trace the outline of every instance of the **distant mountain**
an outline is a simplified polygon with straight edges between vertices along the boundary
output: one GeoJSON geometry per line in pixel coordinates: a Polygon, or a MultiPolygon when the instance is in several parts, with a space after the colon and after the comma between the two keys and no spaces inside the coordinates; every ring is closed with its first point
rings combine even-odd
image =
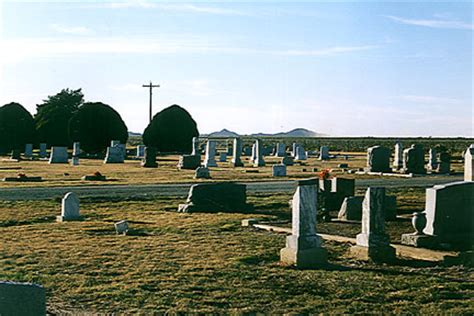
{"type": "Polygon", "coordinates": [[[223,130],[216,132],[211,133],[207,135],[202,135],[200,136],[215,137],[225,137],[230,138],[235,137],[239,137],[240,135],[234,132],[230,131],[226,129],[223,129],[223,130]]]}
{"type": "Polygon", "coordinates": [[[249,136],[258,137],[324,137],[329,135],[315,132],[307,129],[301,128],[297,128],[288,132],[284,132],[273,134],[268,134],[262,133],[252,134],[249,136]]]}
{"type": "MultiPolygon", "coordinates": [[[[307,129],[302,128],[298,128],[292,130],[288,132],[282,132],[274,134],[266,133],[257,133],[249,135],[244,136],[259,137],[291,137],[295,138],[300,137],[327,137],[328,135],[320,133],[315,132],[307,129]]],[[[215,132],[208,134],[202,134],[201,137],[207,137],[228,138],[239,137],[240,135],[234,132],[230,131],[226,129],[220,130],[222,131],[215,132]]]]}
{"type": "Polygon", "coordinates": [[[130,136],[142,136],[142,134],[140,133],[133,132],[129,131],[128,134],[130,136]]]}

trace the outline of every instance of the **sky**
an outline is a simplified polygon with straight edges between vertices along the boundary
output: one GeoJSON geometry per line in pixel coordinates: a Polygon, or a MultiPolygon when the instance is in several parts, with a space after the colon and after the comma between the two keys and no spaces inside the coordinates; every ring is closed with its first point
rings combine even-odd
{"type": "Polygon", "coordinates": [[[428,1],[315,1],[293,2],[269,1],[195,1],[189,2],[137,1],[12,1],[0,1],[0,105],[12,102],[19,102],[35,115],[37,103],[65,88],[75,89],[82,88],[86,101],[107,103],[120,113],[130,131],[142,132],[148,123],[149,90],[141,86],[150,82],[161,85],[153,93],[154,113],[174,104],[182,106],[193,116],[201,133],[208,133],[226,128],[241,134],[262,132],[271,133],[303,128],[334,136],[457,136],[472,137],[474,133],[473,100],[473,9],[471,1],[448,2],[428,1]]]}

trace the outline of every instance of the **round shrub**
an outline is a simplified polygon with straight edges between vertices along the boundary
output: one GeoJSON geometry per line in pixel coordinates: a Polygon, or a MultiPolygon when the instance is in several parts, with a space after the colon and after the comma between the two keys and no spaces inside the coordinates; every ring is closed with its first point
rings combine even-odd
{"type": "Polygon", "coordinates": [[[98,102],[88,102],[83,104],[69,122],[69,137],[74,142],[80,142],[82,150],[89,153],[96,153],[103,152],[109,146],[112,140],[118,140],[125,145],[128,139],[128,129],[118,112],[108,105],[98,102]]]}
{"type": "Polygon", "coordinates": [[[146,128],[143,134],[143,141],[146,146],[154,147],[161,152],[168,152],[189,153],[192,149],[192,138],[198,136],[199,134],[196,123],[189,113],[183,108],[177,105],[173,105],[158,113],[154,116],[151,122],[146,128]]]}
{"type": "Polygon", "coordinates": [[[18,149],[23,150],[26,143],[35,143],[35,124],[32,115],[20,104],[13,102],[0,107],[0,151],[4,153],[11,151],[13,149],[18,149]]]}

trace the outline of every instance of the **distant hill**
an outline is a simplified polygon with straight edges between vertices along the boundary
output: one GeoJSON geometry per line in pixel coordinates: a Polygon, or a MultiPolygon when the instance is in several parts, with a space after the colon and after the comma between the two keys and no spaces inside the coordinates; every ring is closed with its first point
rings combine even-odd
{"type": "Polygon", "coordinates": [[[301,128],[297,128],[287,132],[283,132],[274,134],[270,134],[260,133],[250,135],[250,136],[257,137],[324,137],[329,135],[318,133],[307,129],[301,128]]]}
{"type": "Polygon", "coordinates": [[[140,133],[133,132],[129,131],[128,134],[130,136],[142,136],[142,134],[140,133]]]}
{"type": "MultiPolygon", "coordinates": [[[[327,137],[328,135],[320,133],[315,132],[307,129],[301,128],[297,128],[287,132],[282,132],[273,134],[267,133],[256,133],[249,135],[244,136],[259,137],[291,137],[295,138],[300,137],[327,137]]],[[[234,132],[224,129],[220,131],[207,134],[203,134],[200,136],[207,137],[217,137],[226,138],[239,137],[240,135],[234,132]]]]}

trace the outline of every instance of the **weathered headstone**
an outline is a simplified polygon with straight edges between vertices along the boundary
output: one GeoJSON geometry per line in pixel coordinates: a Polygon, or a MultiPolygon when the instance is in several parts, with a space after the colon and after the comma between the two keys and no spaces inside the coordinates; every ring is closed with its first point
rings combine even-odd
{"type": "Polygon", "coordinates": [[[21,158],[21,150],[17,149],[12,149],[12,151],[10,159],[13,160],[20,160],[21,158]]]}
{"type": "Polygon", "coordinates": [[[124,153],[122,147],[120,147],[120,143],[119,145],[111,146],[112,147],[107,147],[106,156],[104,160],[105,165],[106,164],[115,163],[124,163],[124,153]]]}
{"type": "Polygon", "coordinates": [[[430,171],[435,171],[438,167],[438,165],[437,152],[435,148],[431,148],[429,151],[429,156],[427,168],[430,171]]]}
{"type": "Polygon", "coordinates": [[[474,181],[474,148],[472,144],[466,151],[464,154],[464,181],[474,181]]]}
{"type": "Polygon", "coordinates": [[[256,144],[255,142],[252,146],[250,160],[251,163],[253,164],[253,163],[256,159],[256,144]]]}
{"type": "Polygon", "coordinates": [[[154,168],[158,167],[158,165],[156,161],[157,151],[158,150],[154,147],[145,147],[144,153],[144,157],[141,163],[141,166],[145,168],[154,168]]]}
{"type": "Polygon", "coordinates": [[[6,281],[0,281],[0,315],[11,316],[19,315],[24,316],[39,316],[46,315],[46,300],[45,289],[40,285],[29,283],[22,283],[6,281]]]}
{"type": "Polygon", "coordinates": [[[279,165],[273,165],[272,168],[272,176],[275,177],[282,177],[286,176],[286,165],[282,164],[277,164],[279,165]]]}
{"type": "Polygon", "coordinates": [[[422,145],[415,144],[408,148],[403,151],[403,170],[405,173],[424,174],[426,173],[424,155],[424,151],[422,145]]]}
{"type": "Polygon", "coordinates": [[[445,152],[441,152],[439,156],[439,160],[440,160],[436,171],[441,174],[448,174],[450,173],[451,165],[451,156],[449,153],[445,152]]]}
{"type": "Polygon", "coordinates": [[[194,178],[197,179],[209,179],[210,177],[210,173],[208,168],[203,166],[201,166],[197,168],[196,167],[195,174],[194,178]]]}
{"type": "Polygon", "coordinates": [[[393,167],[395,170],[399,170],[403,168],[403,145],[399,142],[398,141],[395,145],[395,150],[393,167]]]}
{"type": "Polygon", "coordinates": [[[57,220],[58,222],[69,221],[79,220],[81,219],[80,210],[80,203],[78,198],[76,194],[72,192],[70,192],[66,194],[62,200],[62,205],[61,216],[57,216],[57,220]]]}
{"type": "Polygon", "coordinates": [[[125,235],[128,233],[129,229],[128,221],[125,220],[121,220],[121,221],[114,223],[114,226],[117,234],[124,235],[125,235]]]}
{"type": "Polygon", "coordinates": [[[294,164],[294,158],[290,156],[286,156],[282,158],[281,163],[282,164],[288,166],[293,166],[294,164]]]}
{"type": "Polygon", "coordinates": [[[49,161],[50,164],[57,163],[68,163],[68,156],[67,147],[58,147],[54,146],[52,147],[51,148],[51,152],[50,156],[49,161]]]}
{"type": "Polygon", "coordinates": [[[246,185],[229,182],[221,182],[219,183],[207,183],[195,184],[191,186],[186,203],[186,204],[179,204],[178,212],[209,212],[232,211],[237,212],[249,209],[249,206],[246,202],[246,185]]]}
{"type": "Polygon", "coordinates": [[[226,162],[227,160],[227,153],[225,152],[221,153],[219,155],[219,162],[226,162]]]}
{"type": "Polygon", "coordinates": [[[25,148],[24,155],[26,158],[31,158],[33,154],[33,144],[25,144],[25,148]]]}
{"type": "Polygon", "coordinates": [[[295,160],[301,161],[306,160],[307,160],[307,156],[303,146],[302,145],[298,145],[296,148],[295,160]]]}
{"type": "Polygon", "coordinates": [[[385,197],[385,188],[377,187],[368,187],[363,203],[362,214],[362,232],[356,236],[356,246],[351,247],[351,252],[359,258],[365,260],[370,259],[375,262],[393,262],[396,257],[394,248],[390,246],[389,236],[385,232],[385,205],[384,201],[385,197]]]}
{"type": "Polygon", "coordinates": [[[200,166],[201,164],[200,156],[198,155],[183,155],[179,157],[178,168],[181,169],[185,169],[194,170],[200,166]]]}
{"type": "Polygon", "coordinates": [[[242,147],[242,143],[240,138],[234,138],[233,142],[234,142],[233,146],[233,150],[231,164],[235,167],[239,167],[243,166],[243,162],[241,160],[242,147]]]}
{"type": "Polygon", "coordinates": [[[216,153],[216,142],[211,140],[208,140],[207,142],[205,156],[204,163],[203,163],[205,167],[217,167],[217,164],[215,159],[216,153]]]}
{"type": "Polygon", "coordinates": [[[328,160],[329,158],[329,148],[326,146],[321,146],[320,149],[320,153],[319,160],[328,160]]]}
{"type": "Polygon", "coordinates": [[[47,156],[47,144],[45,143],[40,143],[39,146],[39,157],[42,158],[46,158],[47,156]]]}
{"type": "Polygon", "coordinates": [[[427,220],[427,224],[424,233],[435,237],[438,243],[447,243],[454,246],[474,244],[474,182],[466,181],[462,181],[439,185],[435,185],[434,187],[426,189],[426,196],[425,211],[427,220]]]}
{"type": "Polygon", "coordinates": [[[277,143],[276,148],[275,157],[285,157],[286,153],[286,146],[282,143],[277,143]]]}
{"type": "Polygon", "coordinates": [[[137,148],[136,154],[136,158],[143,158],[145,154],[145,150],[146,146],[144,145],[138,145],[137,148]]]}
{"type": "Polygon", "coordinates": [[[367,149],[367,172],[391,172],[390,163],[390,151],[388,148],[381,146],[374,146],[367,149]]]}
{"type": "Polygon", "coordinates": [[[80,146],[80,142],[74,142],[73,145],[73,154],[72,152],[73,157],[79,157],[81,153],[80,146]]]}
{"type": "Polygon", "coordinates": [[[321,237],[317,233],[316,228],[318,181],[317,179],[310,179],[298,181],[298,186],[292,200],[292,234],[286,238],[286,247],[280,250],[280,261],[286,264],[295,265],[300,268],[312,268],[321,266],[327,264],[327,251],[321,247],[322,243],[321,237]]]}
{"type": "Polygon", "coordinates": [[[298,145],[297,143],[293,143],[292,145],[291,156],[294,158],[296,155],[296,149],[298,145]]]}
{"type": "Polygon", "coordinates": [[[263,156],[262,150],[262,146],[261,141],[257,139],[255,142],[255,159],[253,162],[253,166],[256,167],[260,167],[265,166],[265,162],[263,156]]]}
{"type": "Polygon", "coordinates": [[[338,214],[338,219],[343,220],[354,220],[358,221],[361,220],[362,214],[362,204],[364,197],[362,196],[351,196],[344,198],[344,199],[338,214]]]}

